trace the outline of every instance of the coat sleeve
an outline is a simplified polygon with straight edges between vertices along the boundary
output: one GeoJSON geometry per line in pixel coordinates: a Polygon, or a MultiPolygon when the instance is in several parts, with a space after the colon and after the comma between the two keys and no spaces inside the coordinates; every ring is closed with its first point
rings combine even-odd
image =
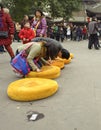
{"type": "Polygon", "coordinates": [[[47,23],[45,18],[42,18],[41,22],[42,26],[42,30],[41,30],[40,34],[44,35],[46,33],[47,27],[47,23]]]}
{"type": "Polygon", "coordinates": [[[33,30],[32,29],[30,30],[31,36],[30,34],[29,40],[33,40],[31,39],[35,38],[35,34],[33,30]]]}
{"type": "Polygon", "coordinates": [[[39,45],[32,45],[29,53],[27,57],[27,60],[29,64],[32,68],[33,72],[34,71],[38,68],[35,64],[33,60],[34,60],[35,57],[37,57],[41,50],[41,46],[39,45]]]}
{"type": "Polygon", "coordinates": [[[24,30],[22,28],[19,33],[19,36],[21,40],[24,38],[24,30]]]}

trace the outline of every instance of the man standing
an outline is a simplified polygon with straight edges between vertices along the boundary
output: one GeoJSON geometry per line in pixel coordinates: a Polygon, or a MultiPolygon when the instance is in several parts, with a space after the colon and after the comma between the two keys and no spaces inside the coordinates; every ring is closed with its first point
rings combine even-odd
{"type": "Polygon", "coordinates": [[[92,49],[93,43],[95,48],[97,51],[99,48],[99,43],[97,34],[98,30],[98,25],[95,17],[93,17],[92,20],[88,25],[89,39],[88,48],[91,49],[92,49]]]}

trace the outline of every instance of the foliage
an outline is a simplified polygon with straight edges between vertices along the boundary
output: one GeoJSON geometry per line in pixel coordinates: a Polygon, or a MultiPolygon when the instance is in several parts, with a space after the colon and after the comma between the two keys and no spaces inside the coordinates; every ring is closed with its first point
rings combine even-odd
{"type": "Polygon", "coordinates": [[[2,0],[2,1],[10,10],[10,12],[14,20],[19,21],[22,19],[25,14],[34,14],[34,11],[38,8],[42,9],[42,11],[48,12],[50,13],[52,18],[61,17],[62,17],[67,20],[68,19],[72,16],[72,12],[75,11],[77,11],[79,8],[81,3],[80,0],[27,0],[29,1],[23,0],[2,0]]]}

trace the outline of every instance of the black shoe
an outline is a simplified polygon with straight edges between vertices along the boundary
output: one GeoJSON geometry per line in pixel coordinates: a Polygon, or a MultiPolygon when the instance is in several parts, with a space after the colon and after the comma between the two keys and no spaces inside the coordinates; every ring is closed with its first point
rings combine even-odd
{"type": "Polygon", "coordinates": [[[3,54],[2,50],[1,52],[0,50],[0,54],[3,54]]]}
{"type": "Polygon", "coordinates": [[[98,46],[97,48],[94,49],[99,50],[98,46]]]}
{"type": "Polygon", "coordinates": [[[11,61],[15,58],[13,57],[12,56],[10,62],[13,62],[11,61]]]}
{"type": "Polygon", "coordinates": [[[93,49],[90,47],[88,47],[88,49],[93,49]]]}

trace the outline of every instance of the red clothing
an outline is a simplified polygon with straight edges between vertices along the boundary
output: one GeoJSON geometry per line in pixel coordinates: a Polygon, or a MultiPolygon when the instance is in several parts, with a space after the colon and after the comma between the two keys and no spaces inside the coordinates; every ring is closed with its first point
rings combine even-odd
{"type": "Polygon", "coordinates": [[[8,31],[8,36],[9,34],[8,38],[0,38],[0,45],[2,45],[6,46],[7,44],[7,46],[11,44],[12,43],[12,39],[10,35],[12,35],[10,34],[14,35],[14,24],[10,15],[11,14],[5,13],[4,12],[2,9],[0,12],[0,20],[2,20],[2,22],[0,24],[2,24],[2,26],[0,26],[0,31],[8,31]]]}
{"type": "Polygon", "coordinates": [[[19,35],[20,38],[23,42],[23,44],[30,42],[34,37],[35,39],[35,34],[33,30],[30,28],[24,28],[20,30],[19,35]],[[23,40],[26,39],[26,41],[23,40]]]}
{"type": "Polygon", "coordinates": [[[87,28],[85,26],[82,31],[83,34],[86,34],[87,32],[87,28]]]}

